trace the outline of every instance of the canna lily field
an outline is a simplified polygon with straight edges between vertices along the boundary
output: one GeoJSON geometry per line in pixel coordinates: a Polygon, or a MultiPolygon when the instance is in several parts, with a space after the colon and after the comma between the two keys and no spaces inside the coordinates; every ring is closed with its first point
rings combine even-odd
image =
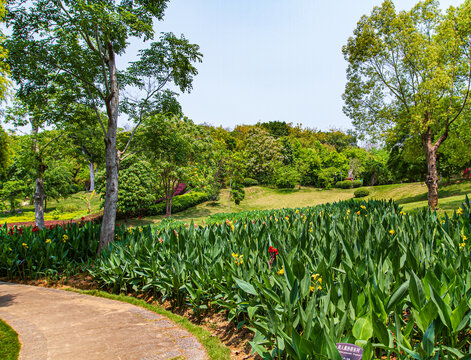
{"type": "Polygon", "coordinates": [[[96,253],[101,226],[87,223],[42,230],[32,228],[7,230],[4,226],[0,232],[0,274],[11,278],[47,276],[86,267],[96,280],[108,289],[118,292],[143,292],[171,302],[176,306],[190,306],[196,314],[207,311],[224,311],[238,327],[247,326],[254,334],[251,344],[254,351],[265,359],[341,359],[335,343],[351,343],[364,347],[363,359],[470,359],[471,273],[470,255],[471,243],[470,204],[467,200],[452,217],[440,217],[428,210],[406,215],[395,202],[375,201],[348,201],[308,208],[248,212],[214,217],[205,225],[165,224],[159,227],[127,228],[120,226],[116,228],[116,241],[97,258],[96,253]]]}

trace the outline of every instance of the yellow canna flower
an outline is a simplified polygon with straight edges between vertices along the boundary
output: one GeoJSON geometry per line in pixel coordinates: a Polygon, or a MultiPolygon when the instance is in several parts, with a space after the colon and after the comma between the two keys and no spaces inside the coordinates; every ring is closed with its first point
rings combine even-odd
{"type": "Polygon", "coordinates": [[[44,241],[48,244],[50,244],[52,242],[51,239],[46,239],[46,241],[44,241]]]}
{"type": "Polygon", "coordinates": [[[284,273],[284,268],[282,265],[282,268],[276,273],[279,275],[283,275],[284,273]]]}
{"type": "Polygon", "coordinates": [[[460,215],[464,214],[463,213],[463,211],[461,207],[457,210],[457,214],[460,215]]]}
{"type": "Polygon", "coordinates": [[[391,229],[390,231],[389,229],[389,234],[392,235],[396,234],[395,233],[395,230],[391,229]]]}

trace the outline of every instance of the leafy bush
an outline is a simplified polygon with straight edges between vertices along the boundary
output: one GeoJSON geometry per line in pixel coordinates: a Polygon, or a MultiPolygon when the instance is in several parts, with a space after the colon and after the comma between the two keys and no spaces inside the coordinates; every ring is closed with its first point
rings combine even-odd
{"type": "Polygon", "coordinates": [[[352,183],[353,188],[358,188],[362,186],[363,186],[363,181],[361,180],[353,180],[352,183]]]}
{"type": "Polygon", "coordinates": [[[241,183],[234,183],[232,184],[231,197],[238,206],[245,197],[245,191],[241,183]]]}
{"type": "Polygon", "coordinates": [[[242,182],[244,186],[248,187],[251,186],[256,186],[258,185],[258,181],[252,178],[245,178],[242,182]]]}
{"type": "MultiPolygon", "coordinates": [[[[208,200],[208,194],[200,192],[189,192],[189,193],[178,196],[173,197],[172,202],[172,213],[180,212],[197,205],[203,202],[208,200]]],[[[160,215],[165,214],[166,210],[166,204],[164,200],[162,202],[152,205],[147,209],[146,214],[151,215],[160,215]]]]}
{"type": "Polygon", "coordinates": [[[336,187],[339,188],[344,189],[348,189],[352,188],[352,181],[350,180],[343,180],[345,181],[340,181],[335,184],[336,187]]]}
{"type": "Polygon", "coordinates": [[[66,227],[45,228],[41,230],[35,227],[16,227],[12,228],[0,227],[0,271],[0,276],[15,277],[22,277],[53,276],[59,273],[76,267],[95,258],[97,253],[101,226],[91,223],[70,224],[66,227]]]}
{"type": "Polygon", "coordinates": [[[274,183],[277,188],[284,189],[291,189],[295,187],[300,181],[301,176],[297,170],[291,167],[287,166],[283,166],[276,169],[274,177],[274,183]]]}
{"type": "Polygon", "coordinates": [[[369,195],[370,193],[368,189],[364,188],[359,188],[361,189],[357,189],[354,193],[354,197],[357,198],[365,197],[369,195]]]}
{"type": "MultiPolygon", "coordinates": [[[[117,217],[127,217],[145,214],[147,209],[153,204],[156,198],[155,194],[156,192],[154,184],[155,178],[150,165],[147,161],[139,160],[141,161],[133,162],[128,161],[121,164],[122,167],[119,173],[119,184],[117,210],[118,210],[117,217]]],[[[106,186],[106,176],[104,171],[99,171],[96,176],[96,190],[104,199],[106,186]]]]}
{"type": "MultiPolygon", "coordinates": [[[[208,304],[226,311],[233,324],[245,325],[255,333],[251,344],[255,352],[266,359],[342,359],[334,344],[343,342],[363,344],[365,359],[379,359],[391,353],[398,354],[397,360],[411,359],[410,354],[446,352],[445,360],[464,358],[459,354],[468,352],[471,306],[469,302],[471,270],[469,258],[471,230],[469,202],[451,217],[439,219],[436,213],[426,210],[413,214],[404,214],[394,202],[378,201],[347,201],[310,208],[262,211],[235,215],[215,224],[203,226],[185,226],[154,229],[145,227],[141,236],[113,243],[111,247],[91,270],[92,275],[106,287],[125,292],[132,289],[168,299],[176,306],[189,305],[197,314],[208,308],[208,304]]],[[[416,355],[417,359],[440,358],[416,355]]]]}

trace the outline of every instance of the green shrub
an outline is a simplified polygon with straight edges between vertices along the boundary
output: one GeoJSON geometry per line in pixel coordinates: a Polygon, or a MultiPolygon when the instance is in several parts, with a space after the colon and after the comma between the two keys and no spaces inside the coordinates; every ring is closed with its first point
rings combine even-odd
{"type": "Polygon", "coordinates": [[[258,181],[252,178],[245,178],[242,182],[243,185],[247,187],[252,186],[256,186],[258,185],[258,181]]]}
{"type": "Polygon", "coordinates": [[[288,166],[284,166],[277,169],[275,173],[274,184],[277,188],[284,189],[293,189],[300,181],[300,176],[299,172],[295,169],[288,166]]]}
{"type": "Polygon", "coordinates": [[[359,198],[368,196],[370,193],[368,189],[364,188],[360,188],[360,189],[355,190],[354,194],[355,198],[359,198]]]}
{"type": "MultiPolygon", "coordinates": [[[[201,192],[191,192],[179,196],[175,196],[172,200],[172,205],[171,209],[172,213],[180,212],[197,205],[203,202],[208,200],[208,194],[201,192]]],[[[147,215],[160,215],[165,214],[166,210],[166,202],[162,201],[149,207],[146,211],[147,215]]]]}
{"type": "Polygon", "coordinates": [[[238,206],[245,197],[245,191],[241,183],[234,183],[232,187],[231,193],[231,197],[238,206]]]}
{"type": "Polygon", "coordinates": [[[361,180],[353,180],[352,183],[353,188],[358,188],[362,186],[363,186],[363,181],[361,180]]]}
{"type": "Polygon", "coordinates": [[[74,212],[80,210],[79,206],[75,204],[63,204],[65,205],[58,206],[57,209],[60,213],[74,212]]]}
{"type": "Polygon", "coordinates": [[[335,184],[336,187],[339,188],[344,189],[348,189],[352,188],[352,181],[348,180],[343,180],[345,181],[340,181],[335,184]]]}

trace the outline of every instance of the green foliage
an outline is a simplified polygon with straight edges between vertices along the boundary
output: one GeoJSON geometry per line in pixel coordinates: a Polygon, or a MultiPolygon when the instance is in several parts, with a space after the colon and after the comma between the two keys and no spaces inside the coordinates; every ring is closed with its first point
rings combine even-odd
{"type": "Polygon", "coordinates": [[[44,173],[44,187],[45,193],[48,198],[58,199],[62,197],[66,197],[78,191],[77,186],[73,182],[73,176],[68,167],[64,164],[59,163],[55,163],[48,167],[44,173]]]}
{"type": "Polygon", "coordinates": [[[247,169],[247,176],[258,179],[260,183],[270,183],[270,181],[274,171],[281,161],[281,147],[276,139],[259,128],[254,128],[249,131],[245,145],[245,153],[247,169]]]}
{"type": "Polygon", "coordinates": [[[66,227],[47,228],[42,230],[35,227],[16,227],[8,229],[4,226],[0,228],[0,276],[27,278],[36,278],[40,276],[53,277],[62,272],[73,272],[78,266],[88,262],[96,257],[100,232],[100,227],[92,223],[84,223],[82,224],[71,224],[66,227]]]}
{"type": "Polygon", "coordinates": [[[210,308],[226,311],[232,323],[248,327],[254,334],[251,344],[254,351],[266,358],[282,358],[297,359],[316,358],[341,359],[335,345],[339,342],[357,343],[363,347],[365,360],[396,356],[399,360],[436,358],[438,354],[450,360],[464,359],[469,341],[470,321],[471,267],[469,260],[471,229],[470,203],[468,199],[452,217],[437,218],[436,213],[426,210],[410,215],[404,213],[393,202],[375,201],[351,201],[300,209],[259,211],[236,214],[234,218],[204,226],[166,224],[160,227],[131,228],[117,227],[116,241],[94,261],[101,226],[92,224],[82,224],[43,230],[31,228],[7,230],[4,226],[0,230],[0,276],[54,276],[59,271],[72,271],[82,263],[100,283],[117,292],[135,291],[167,299],[177,306],[187,305],[198,314],[210,308]]]}
{"type": "Polygon", "coordinates": [[[400,360],[409,359],[412,352],[415,359],[428,359],[442,352],[449,360],[462,358],[469,342],[470,319],[471,269],[468,259],[470,246],[468,241],[471,231],[469,202],[450,218],[439,219],[435,213],[423,210],[413,215],[404,214],[394,203],[374,201],[364,202],[351,201],[302,209],[247,212],[207,226],[189,226],[158,228],[145,228],[112,245],[90,272],[104,285],[118,291],[140,291],[170,300],[176,305],[189,305],[197,314],[210,307],[227,311],[230,320],[240,326],[247,325],[254,333],[252,348],[263,357],[296,359],[317,358],[341,359],[335,347],[336,342],[358,343],[364,348],[364,360],[376,359],[394,354],[400,360]],[[276,256],[269,248],[276,248],[276,256]]]}
{"type": "Polygon", "coordinates": [[[236,182],[232,184],[231,193],[231,197],[238,206],[243,199],[244,201],[245,195],[245,191],[241,183],[236,182]]]}
{"type": "Polygon", "coordinates": [[[14,212],[19,205],[18,198],[24,199],[27,193],[28,188],[27,184],[23,181],[18,179],[13,179],[3,183],[0,193],[1,199],[10,202],[10,211],[14,212]]]}
{"type": "MultiPolygon", "coordinates": [[[[0,127],[0,173],[2,172],[8,167],[10,160],[9,138],[7,133],[5,132],[1,126],[0,127]]],[[[1,85],[0,87],[0,92],[1,90],[1,85]]],[[[1,49],[0,47],[0,51],[1,53],[1,49]]]]}
{"type": "Polygon", "coordinates": [[[295,169],[289,166],[283,166],[275,169],[274,180],[274,184],[277,188],[284,189],[292,189],[299,184],[300,180],[300,176],[299,172],[295,169]]]}
{"type": "Polygon", "coordinates": [[[352,182],[352,186],[353,188],[357,188],[363,186],[363,181],[361,180],[353,180],[352,182]]]}
{"type": "Polygon", "coordinates": [[[75,212],[79,210],[79,206],[76,204],[63,204],[65,205],[61,205],[56,208],[59,212],[63,213],[68,212],[75,212]]]}
{"type": "Polygon", "coordinates": [[[275,138],[288,137],[290,134],[291,123],[287,124],[286,122],[278,121],[269,121],[271,122],[257,124],[257,126],[259,126],[265,129],[269,134],[275,138]]]}
{"type": "Polygon", "coordinates": [[[345,189],[349,189],[353,187],[352,181],[350,180],[345,180],[343,181],[339,181],[334,185],[338,188],[345,189]]]}
{"type": "Polygon", "coordinates": [[[136,216],[143,213],[152,205],[156,198],[155,181],[155,176],[148,162],[141,160],[136,162],[132,162],[129,166],[120,170],[120,180],[118,196],[118,213],[122,216],[136,216]]]}
{"type": "Polygon", "coordinates": [[[368,196],[370,193],[368,189],[364,188],[360,188],[360,189],[355,190],[354,194],[355,198],[359,198],[368,196]]]}
{"type": "MultiPolygon", "coordinates": [[[[208,200],[208,195],[205,193],[193,191],[182,195],[176,196],[172,198],[172,212],[178,212],[183,211],[193,206],[195,206],[203,202],[208,200]]],[[[166,213],[166,206],[165,202],[161,202],[150,206],[146,212],[147,215],[161,215],[166,213]]]]}
{"type": "Polygon", "coordinates": [[[248,187],[252,186],[256,186],[258,185],[258,181],[254,179],[246,177],[247,178],[244,178],[242,182],[244,186],[248,187]]]}

